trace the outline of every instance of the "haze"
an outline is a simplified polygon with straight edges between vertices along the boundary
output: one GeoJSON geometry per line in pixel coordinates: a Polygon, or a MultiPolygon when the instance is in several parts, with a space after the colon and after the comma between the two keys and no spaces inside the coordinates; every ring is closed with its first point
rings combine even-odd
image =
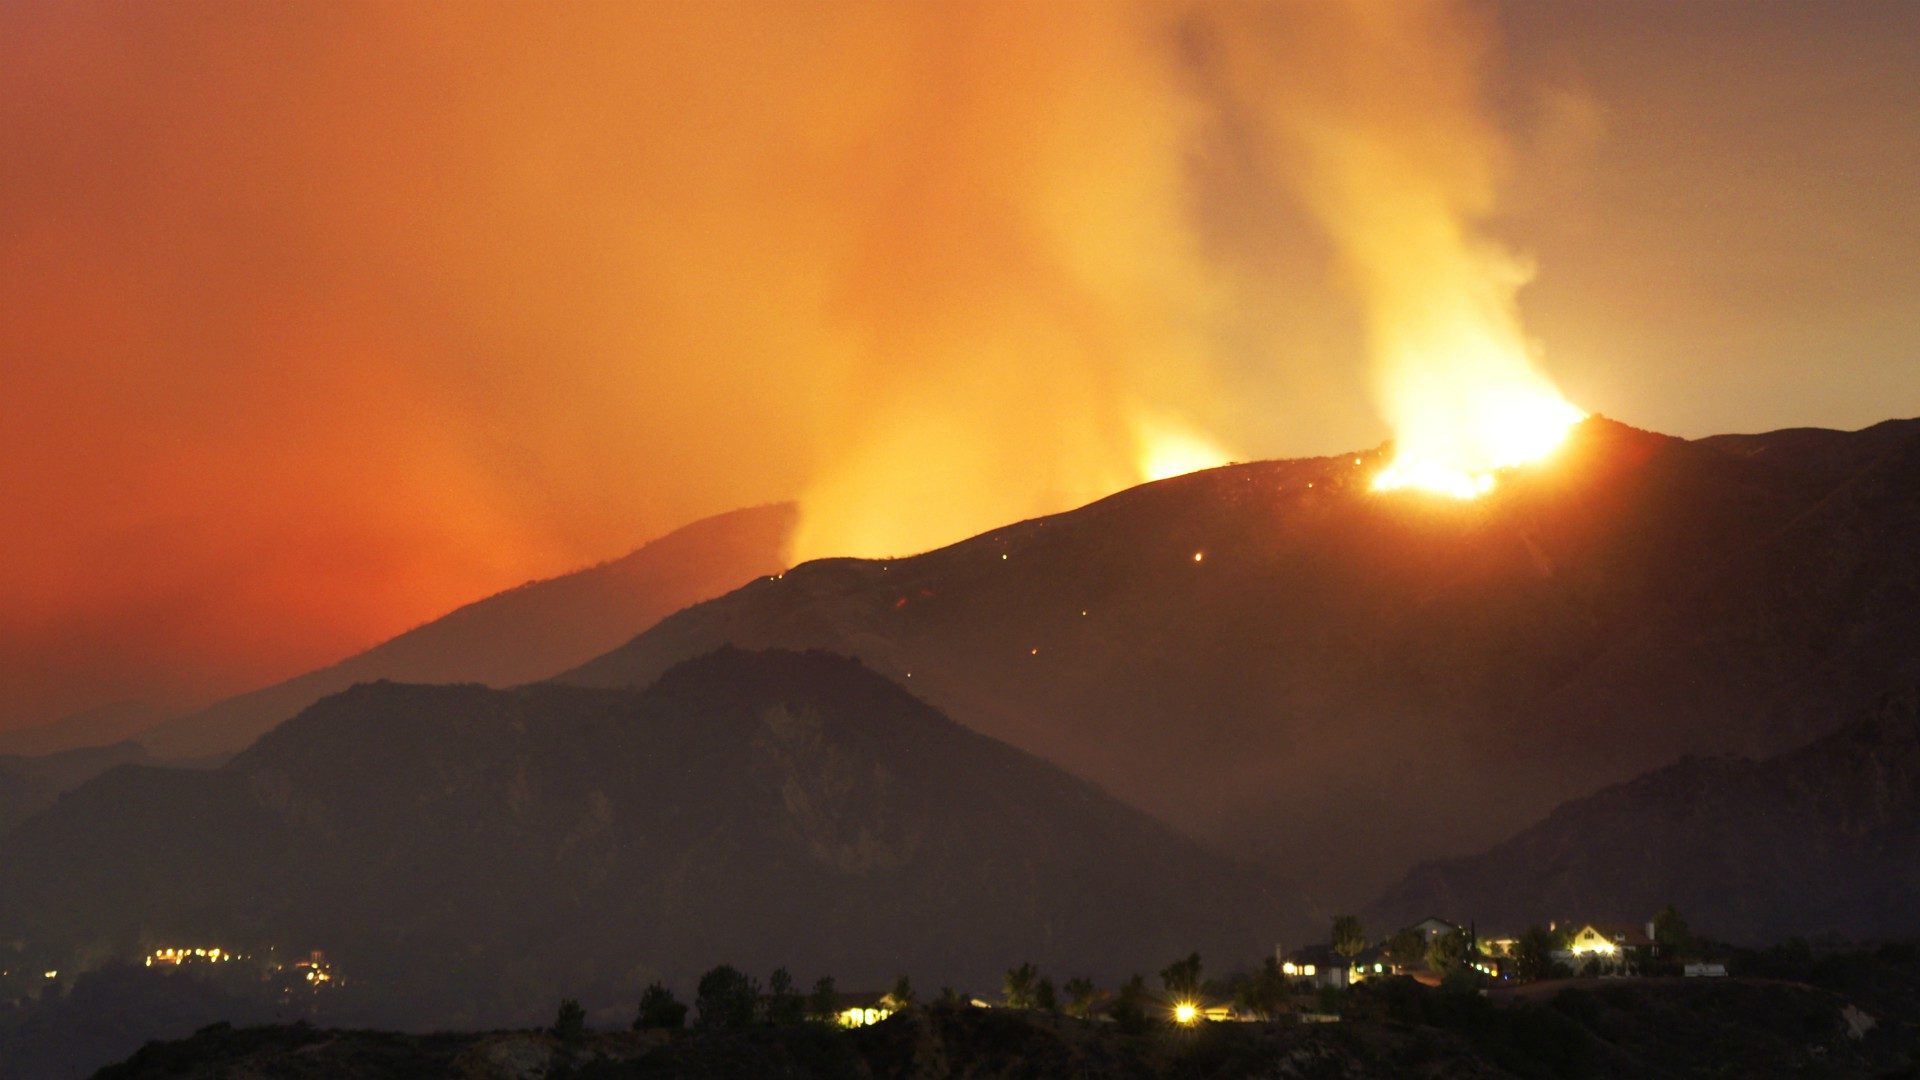
{"type": "Polygon", "coordinates": [[[1357,100],[1384,103],[1390,132],[1469,131],[1468,196],[1448,211],[1517,266],[1508,297],[1544,371],[1578,406],[1679,435],[1794,425],[1856,426],[1917,411],[1920,327],[1920,8],[1897,4],[1419,7],[1419,52],[1386,64],[1364,34],[1300,7],[1066,4],[483,6],[12,4],[0,21],[0,728],[129,698],[178,708],[327,662],[492,590],[617,555],[693,517],[774,499],[801,497],[810,517],[801,553],[909,551],[1138,483],[1169,444],[1188,462],[1332,453],[1387,437],[1370,356],[1370,301],[1342,227],[1368,206],[1328,208],[1302,159],[1297,132],[1350,121],[1357,100]],[[1449,94],[1369,93],[1444,76],[1449,94]],[[1247,79],[1248,65],[1276,64],[1286,78],[1247,79]]]}

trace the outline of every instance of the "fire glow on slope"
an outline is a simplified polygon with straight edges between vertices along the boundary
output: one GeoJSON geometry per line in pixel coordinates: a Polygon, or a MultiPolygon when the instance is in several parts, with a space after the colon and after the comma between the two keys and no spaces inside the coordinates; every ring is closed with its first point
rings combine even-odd
{"type": "Polygon", "coordinates": [[[1582,416],[1539,370],[1521,323],[1517,294],[1533,272],[1530,264],[1487,232],[1512,147],[1482,101],[1483,76],[1497,45],[1497,22],[1486,10],[1444,0],[1418,4],[1392,0],[1334,0],[1290,8],[1285,33],[1271,33],[1251,5],[1224,9],[1235,30],[1217,38],[1224,78],[1253,104],[1246,112],[1267,136],[1275,169],[1293,180],[1306,207],[1331,240],[1340,279],[1360,302],[1380,412],[1394,433],[1395,457],[1373,482],[1378,489],[1416,488],[1468,499],[1492,489],[1497,470],[1534,461],[1552,451],[1582,416]]]}
{"type": "Polygon", "coordinates": [[[1136,468],[1140,481],[1155,481],[1228,464],[1229,454],[1210,439],[1189,427],[1161,417],[1143,415],[1135,417],[1134,433],[1137,450],[1136,468]]]}
{"type": "Polygon", "coordinates": [[[1411,488],[1464,499],[1478,497],[1494,488],[1496,471],[1537,461],[1552,453],[1586,414],[1560,396],[1544,378],[1533,373],[1522,358],[1495,374],[1461,370],[1466,365],[1435,365],[1428,379],[1414,379],[1395,420],[1396,441],[1393,461],[1374,478],[1373,488],[1384,491],[1411,488]]]}

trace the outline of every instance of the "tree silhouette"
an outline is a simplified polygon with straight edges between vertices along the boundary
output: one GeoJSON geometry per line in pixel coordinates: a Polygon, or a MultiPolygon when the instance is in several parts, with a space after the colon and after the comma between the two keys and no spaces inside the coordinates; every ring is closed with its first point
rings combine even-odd
{"type": "Polygon", "coordinates": [[[891,1009],[896,1010],[902,1009],[914,1003],[915,996],[907,976],[903,974],[898,976],[891,991],[886,995],[891,1009]]]}
{"type": "Polygon", "coordinates": [[[1667,904],[1652,920],[1654,941],[1671,956],[1678,956],[1692,950],[1693,937],[1686,921],[1672,904],[1667,904]]]}
{"type": "Polygon", "coordinates": [[[1059,1013],[1059,1003],[1054,984],[1050,978],[1042,977],[1038,981],[1035,987],[1033,1000],[1034,1008],[1047,1013],[1059,1013]]]}
{"type": "Polygon", "coordinates": [[[1069,1014],[1084,1019],[1091,1013],[1097,992],[1095,986],[1090,978],[1082,976],[1069,979],[1064,983],[1062,988],[1066,999],[1066,1009],[1069,1014]]]}
{"type": "Polygon", "coordinates": [[[1330,942],[1333,951],[1350,961],[1367,948],[1367,941],[1361,920],[1355,915],[1341,915],[1334,918],[1331,929],[1330,942]]]}
{"type": "Polygon", "coordinates": [[[806,1000],[795,988],[791,974],[783,967],[772,972],[768,982],[767,1018],[772,1025],[782,1026],[800,1023],[805,1019],[807,1008],[806,1000]]]}
{"type": "Polygon", "coordinates": [[[560,1003],[555,1021],[551,1033],[563,1043],[577,1043],[583,1041],[586,1035],[586,1013],[578,1000],[569,998],[560,1003]]]}
{"type": "Polygon", "coordinates": [[[1113,1018],[1118,1029],[1125,1034],[1134,1035],[1142,1034],[1152,1029],[1154,1022],[1147,1009],[1148,993],[1143,977],[1135,973],[1121,988],[1117,995],[1113,1011],[1113,1018]]]}
{"type": "Polygon", "coordinates": [[[743,1028],[752,1025],[759,989],[750,977],[729,965],[723,964],[709,971],[701,977],[697,986],[695,1005],[698,1014],[696,1024],[703,1028],[743,1028]]]}
{"type": "Polygon", "coordinates": [[[1201,986],[1201,957],[1195,952],[1183,959],[1177,960],[1161,971],[1160,975],[1165,991],[1178,997],[1190,998],[1199,994],[1201,986]]]}
{"type": "Polygon", "coordinates": [[[1469,950],[1469,942],[1465,932],[1458,929],[1435,935],[1428,941],[1425,953],[1425,961],[1430,970],[1443,976],[1459,968],[1465,963],[1469,950]]]}
{"type": "Polygon", "coordinates": [[[1425,960],[1427,942],[1419,930],[1408,926],[1396,932],[1390,939],[1387,945],[1387,954],[1395,965],[1403,968],[1410,967],[1425,960]]]}
{"type": "Polygon", "coordinates": [[[1034,984],[1037,978],[1037,971],[1031,962],[1024,962],[1019,966],[1009,970],[1006,974],[1003,986],[1005,1002],[1008,1007],[1024,1009],[1033,1007],[1034,984]]]}
{"type": "Polygon", "coordinates": [[[1518,937],[1512,949],[1514,973],[1522,979],[1534,980],[1544,978],[1551,974],[1555,963],[1552,954],[1559,944],[1554,933],[1538,925],[1532,925],[1518,937]]]}
{"type": "Polygon", "coordinates": [[[688,1006],[678,1001],[667,986],[655,981],[645,989],[640,997],[638,1013],[633,1025],[635,1030],[652,1029],[678,1029],[684,1027],[688,1006]]]}
{"type": "Polygon", "coordinates": [[[808,1000],[808,1011],[813,1017],[832,1020],[838,1012],[838,998],[834,979],[830,976],[821,976],[816,982],[808,1000]]]}
{"type": "Polygon", "coordinates": [[[1260,970],[1243,981],[1236,992],[1236,1002],[1244,1011],[1271,1019],[1287,1011],[1289,992],[1286,977],[1277,957],[1269,954],[1263,961],[1260,970]]]}

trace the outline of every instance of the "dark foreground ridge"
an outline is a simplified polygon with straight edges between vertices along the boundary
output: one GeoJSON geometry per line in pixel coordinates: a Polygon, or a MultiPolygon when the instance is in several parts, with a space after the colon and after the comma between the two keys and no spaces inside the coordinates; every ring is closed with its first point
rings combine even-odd
{"type": "Polygon", "coordinates": [[[1024,1010],[953,1005],[910,1008],[873,1027],[845,1031],[822,1024],[718,1030],[593,1033],[568,1041],[542,1031],[418,1036],[286,1026],[239,1029],[218,1025],[179,1042],[150,1044],[128,1061],[100,1072],[99,1080],[158,1080],[162,1078],[459,1076],[477,1078],[612,1080],[631,1077],[948,1078],[1076,1077],[1095,1080],[1161,1077],[1224,1078],[1513,1077],[1623,1078],[1708,1076],[1833,1078],[1911,1075],[1916,1028],[1889,1012],[1912,1005],[1911,963],[1895,989],[1854,972],[1861,986],[1843,989],[1766,979],[1607,981],[1536,987],[1528,999],[1501,1000],[1391,980],[1350,992],[1340,1022],[1203,1023],[1190,1029],[1162,1023],[1135,1033],[1109,1023],[1024,1010]]]}
{"type": "Polygon", "coordinates": [[[366,685],[322,701],[216,771],[123,766],[80,788],[0,842],[0,948],[17,939],[29,950],[12,967],[32,975],[132,963],[165,946],[219,947],[238,968],[326,953],[334,975],[322,995],[334,1021],[417,1029],[517,1024],[571,995],[596,1009],[627,1001],[652,979],[688,983],[717,956],[751,970],[835,975],[849,985],[887,985],[904,972],[932,984],[986,985],[1012,956],[1109,980],[1196,949],[1215,956],[1256,956],[1316,923],[1302,900],[1043,761],[963,728],[856,661],[829,654],[724,650],[679,666],[644,692],[541,686],[506,692],[478,686],[366,685]]]}

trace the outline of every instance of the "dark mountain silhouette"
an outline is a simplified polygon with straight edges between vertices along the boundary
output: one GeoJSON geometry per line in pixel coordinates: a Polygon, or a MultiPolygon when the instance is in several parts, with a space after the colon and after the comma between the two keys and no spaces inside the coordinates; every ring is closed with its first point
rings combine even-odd
{"type": "Polygon", "coordinates": [[[0,732],[0,754],[26,756],[45,755],[86,747],[102,747],[130,739],[168,718],[169,712],[160,706],[134,701],[123,701],[87,709],[47,722],[0,732]]]}
{"type": "Polygon", "coordinates": [[[1920,711],[1911,697],[1883,705],[1874,715],[1795,751],[1763,761],[1729,757],[1690,758],[1558,808],[1546,820],[1478,856],[1421,865],[1383,897],[1373,912],[1382,925],[1397,925],[1435,910],[1470,915],[1483,926],[1519,927],[1556,918],[1638,922],[1670,902],[1684,912],[1694,930],[1722,940],[1759,944],[1797,936],[1833,935],[1856,940],[1920,933],[1920,711]]]}
{"type": "Polygon", "coordinates": [[[644,685],[675,662],[720,646],[822,648],[859,656],[969,726],[1055,761],[1206,841],[1302,877],[1340,905],[1359,902],[1418,860],[1485,847],[1568,799],[1690,753],[1774,753],[1807,740],[1920,671],[1920,421],[1893,421],[1859,432],[1791,431],[1686,442],[1598,418],[1582,424],[1551,462],[1514,472],[1490,495],[1468,503],[1367,488],[1380,453],[1231,466],[1138,487],[1070,513],[1024,522],[910,559],[816,561],[668,618],[629,644],[559,678],[583,686],[644,685]]]}
{"type": "Polygon", "coordinates": [[[366,1015],[405,1025],[512,1023],[549,1012],[562,994],[625,1007],[653,977],[689,986],[700,971],[725,960],[762,975],[781,963],[806,977],[831,972],[846,986],[885,985],[906,972],[920,985],[994,987],[1007,966],[1029,959],[1050,970],[1116,978],[1197,949],[1219,961],[1260,956],[1279,937],[1319,926],[1303,901],[1042,761],[964,729],[855,661],[831,655],[724,651],[675,667],[644,693],[541,685],[506,692],[478,686],[363,685],[320,702],[215,771],[126,766],[101,776],[0,841],[0,936],[93,955],[136,956],[157,944],[202,941],[236,951],[327,949],[366,1015]]]}
{"type": "Polygon", "coordinates": [[[784,568],[797,510],[789,503],[728,512],[687,525],[616,560],[558,577],[532,582],[468,605],[334,665],[218,703],[196,713],[161,724],[138,736],[156,754],[169,759],[192,759],[232,753],[321,698],[358,683],[383,679],[427,683],[480,683],[503,687],[542,678],[608,650],[675,610],[784,568]]]}
{"type": "Polygon", "coordinates": [[[84,748],[36,756],[0,755],[0,833],[52,805],[60,793],[77,786],[118,765],[151,761],[150,755],[138,743],[123,742],[107,746],[84,748]]]}

